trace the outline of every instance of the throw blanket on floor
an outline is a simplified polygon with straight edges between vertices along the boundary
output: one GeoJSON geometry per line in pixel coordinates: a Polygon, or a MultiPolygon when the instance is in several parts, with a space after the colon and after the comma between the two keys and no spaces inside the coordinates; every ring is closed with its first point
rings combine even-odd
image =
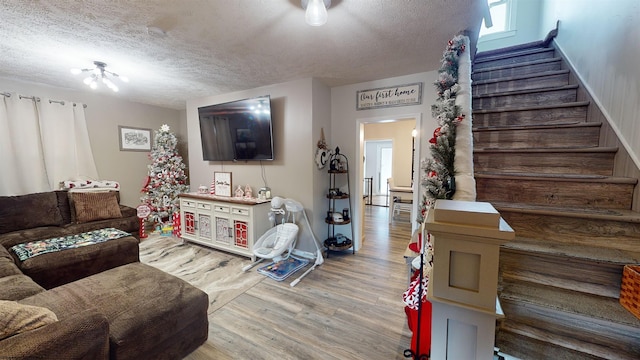
{"type": "Polygon", "coordinates": [[[121,230],[113,228],[106,228],[98,230],[72,235],[31,242],[16,245],[10,248],[18,257],[22,261],[38,255],[70,249],[104,242],[110,240],[130,236],[130,234],[121,230]]]}

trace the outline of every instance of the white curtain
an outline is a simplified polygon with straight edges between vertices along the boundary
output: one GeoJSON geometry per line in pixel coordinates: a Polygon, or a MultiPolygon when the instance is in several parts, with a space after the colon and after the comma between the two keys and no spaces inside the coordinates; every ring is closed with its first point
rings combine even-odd
{"type": "Polygon", "coordinates": [[[90,146],[83,105],[65,101],[40,100],[34,97],[29,98],[16,94],[9,96],[0,96],[2,100],[0,108],[0,149],[3,155],[4,169],[0,173],[0,196],[16,195],[54,190],[59,188],[60,181],[74,179],[97,179],[98,175],[90,146]]]}

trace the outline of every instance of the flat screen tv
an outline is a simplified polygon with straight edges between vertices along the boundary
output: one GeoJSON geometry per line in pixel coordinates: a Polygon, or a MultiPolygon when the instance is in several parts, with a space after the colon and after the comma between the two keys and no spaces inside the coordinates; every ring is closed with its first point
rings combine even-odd
{"type": "Polygon", "coordinates": [[[203,157],[204,161],[237,161],[260,160],[274,160],[272,133],[272,125],[270,95],[206,106],[198,108],[203,157]]]}

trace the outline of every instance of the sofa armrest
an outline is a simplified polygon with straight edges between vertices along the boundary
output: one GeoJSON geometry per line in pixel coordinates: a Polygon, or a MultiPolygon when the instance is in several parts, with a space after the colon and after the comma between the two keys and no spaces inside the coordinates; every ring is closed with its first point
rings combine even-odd
{"type": "Polygon", "coordinates": [[[109,327],[106,317],[93,309],[82,311],[69,317],[36,329],[13,336],[0,341],[0,359],[42,359],[55,357],[62,359],[109,359],[109,327]]]}

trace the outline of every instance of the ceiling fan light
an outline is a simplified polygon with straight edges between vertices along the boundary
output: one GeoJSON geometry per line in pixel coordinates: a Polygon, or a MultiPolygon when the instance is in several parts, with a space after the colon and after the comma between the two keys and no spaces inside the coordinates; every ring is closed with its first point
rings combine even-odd
{"type": "Polygon", "coordinates": [[[305,19],[307,23],[312,26],[320,26],[324,25],[327,21],[328,17],[327,13],[327,9],[325,5],[324,0],[308,0],[305,15],[305,19]]]}
{"type": "Polygon", "coordinates": [[[111,79],[111,77],[118,78],[125,83],[129,81],[128,77],[121,76],[106,69],[106,64],[102,62],[98,61],[94,61],[95,68],[79,69],[72,69],[70,70],[72,74],[78,74],[87,72],[88,77],[84,78],[83,83],[88,86],[92,89],[96,89],[99,81],[115,92],[119,92],[119,88],[115,85],[111,79]]]}

